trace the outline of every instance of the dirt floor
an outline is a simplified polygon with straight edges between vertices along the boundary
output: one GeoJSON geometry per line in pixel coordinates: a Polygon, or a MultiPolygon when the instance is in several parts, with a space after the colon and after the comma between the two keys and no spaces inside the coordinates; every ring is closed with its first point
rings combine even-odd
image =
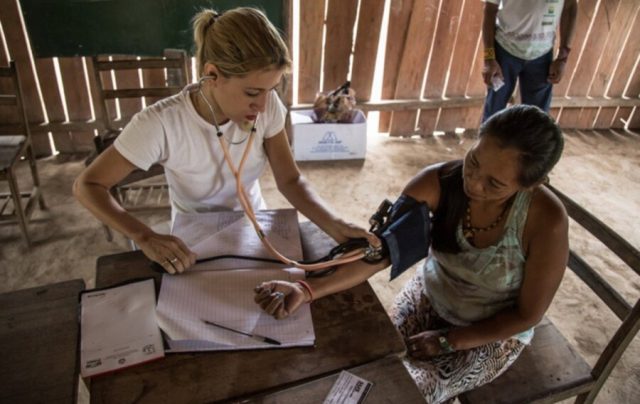
{"type": "MultiPolygon", "coordinates": [[[[71,183],[84,166],[81,157],[58,156],[38,161],[48,212],[36,211],[30,230],[35,243],[31,249],[27,249],[16,225],[0,225],[0,292],[9,291],[77,278],[84,279],[89,289],[94,285],[95,260],[99,256],[128,250],[128,243],[118,234],[113,242],[108,242],[99,223],[72,198],[71,183]]],[[[370,136],[366,160],[362,162],[309,162],[300,164],[301,169],[321,196],[343,217],[364,227],[370,215],[384,198],[395,199],[412,176],[428,164],[461,157],[473,141],[472,136],[463,134],[428,138],[394,139],[381,135],[370,136]]],[[[563,157],[551,176],[551,183],[586,208],[635,246],[640,248],[640,231],[637,222],[640,202],[640,134],[621,131],[571,131],[566,133],[566,147],[563,157]]],[[[572,272],[568,271],[548,315],[588,362],[593,364],[619,321],[572,272]]],[[[605,253],[602,245],[588,237],[572,223],[571,232],[571,247],[595,266],[598,271],[611,282],[632,305],[640,296],[640,278],[615,257],[605,253]]],[[[597,403],[640,403],[640,337],[636,337],[600,393],[597,403]]],[[[394,297],[411,272],[389,284],[387,270],[372,278],[371,282],[384,306],[390,308],[394,297]]],[[[287,207],[287,203],[277,191],[271,174],[267,171],[262,179],[263,192],[270,208],[287,207]]],[[[167,220],[169,213],[146,216],[144,220],[151,224],[167,220]]],[[[86,390],[80,393],[80,402],[86,402],[86,390]]],[[[22,178],[26,178],[26,167],[21,167],[22,178]]]]}

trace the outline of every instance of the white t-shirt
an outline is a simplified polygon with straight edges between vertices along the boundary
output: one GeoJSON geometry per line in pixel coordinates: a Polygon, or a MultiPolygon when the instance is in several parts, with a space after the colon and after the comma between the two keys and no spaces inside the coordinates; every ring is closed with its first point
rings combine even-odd
{"type": "Polygon", "coordinates": [[[564,0],[484,0],[487,2],[501,6],[497,14],[495,40],[513,56],[526,60],[533,60],[549,52],[553,47],[557,27],[563,10],[564,0]]]}
{"type": "MultiPolygon", "coordinates": [[[[114,143],[116,150],[137,167],[147,171],[152,164],[158,163],[164,166],[172,207],[172,223],[177,212],[189,213],[222,210],[240,210],[241,206],[237,198],[235,178],[227,165],[213,124],[208,122],[197,113],[189,95],[191,91],[197,91],[197,85],[189,85],[178,94],[162,100],[139,112],[123,130],[114,143]]],[[[265,209],[258,181],[267,161],[267,157],[263,145],[263,140],[274,136],[284,129],[286,109],[274,91],[269,91],[265,112],[258,115],[255,137],[242,172],[242,181],[254,209],[265,209]]],[[[241,129],[236,123],[229,121],[220,127],[227,142],[232,161],[237,169],[248,142],[233,144],[246,138],[250,132],[241,129]]]]}

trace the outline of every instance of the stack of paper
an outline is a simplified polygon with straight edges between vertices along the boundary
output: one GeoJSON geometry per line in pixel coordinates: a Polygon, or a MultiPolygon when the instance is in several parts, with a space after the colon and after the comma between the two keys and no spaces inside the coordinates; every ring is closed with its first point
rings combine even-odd
{"type": "MultiPolygon", "coordinates": [[[[225,255],[237,255],[275,259],[263,245],[250,222],[243,212],[237,211],[222,211],[220,212],[197,213],[191,214],[177,213],[171,233],[182,239],[197,256],[198,260],[225,255]]],[[[302,260],[302,251],[297,216],[297,212],[293,209],[258,211],[256,215],[263,231],[276,249],[289,258],[296,260],[302,260]]],[[[209,261],[196,264],[191,270],[239,269],[248,268],[267,268],[282,267],[282,264],[240,259],[223,259],[209,261]]]]}
{"type": "Polygon", "coordinates": [[[85,292],[81,296],[81,373],[84,378],[124,368],[159,358],[164,357],[164,352],[161,335],[156,322],[155,303],[155,288],[153,278],[116,287],[85,292]]]}
{"type": "MultiPolygon", "coordinates": [[[[179,275],[164,274],[157,307],[158,324],[166,335],[170,351],[176,352],[210,350],[226,350],[304,346],[313,345],[315,338],[309,305],[304,305],[293,315],[283,320],[277,320],[262,311],[254,301],[254,288],[263,281],[278,280],[293,281],[304,278],[304,271],[292,268],[283,268],[283,264],[265,263],[240,259],[226,259],[203,262],[179,275]],[[258,340],[248,335],[265,337],[278,342],[278,345],[258,340]]],[[[173,234],[180,237],[200,259],[224,255],[238,255],[267,258],[273,258],[263,246],[252,225],[242,212],[225,212],[178,214],[174,223],[173,234]]],[[[303,257],[296,210],[257,211],[258,220],[264,232],[275,248],[291,259],[299,260],[303,257]]]]}
{"type": "Polygon", "coordinates": [[[254,301],[254,287],[262,282],[270,280],[282,280],[293,281],[304,277],[303,271],[296,269],[246,269],[247,270],[211,271],[187,273],[178,276],[164,275],[157,309],[158,324],[168,337],[167,341],[171,352],[209,350],[227,350],[263,348],[272,348],[313,345],[315,338],[309,305],[304,305],[294,315],[282,320],[277,320],[262,311],[254,301]],[[268,337],[279,342],[277,346],[231,331],[205,323],[206,320],[240,332],[268,337]]]}

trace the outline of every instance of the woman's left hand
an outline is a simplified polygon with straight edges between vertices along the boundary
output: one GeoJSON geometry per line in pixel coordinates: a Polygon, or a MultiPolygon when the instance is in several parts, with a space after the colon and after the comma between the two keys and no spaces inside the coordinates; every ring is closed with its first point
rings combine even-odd
{"type": "Polygon", "coordinates": [[[440,345],[438,338],[442,332],[435,330],[433,331],[427,331],[411,336],[407,342],[407,350],[409,355],[414,358],[423,360],[432,357],[440,355],[444,353],[440,345]]]}
{"type": "Polygon", "coordinates": [[[255,293],[254,300],[263,310],[277,319],[283,319],[294,313],[304,303],[306,298],[304,288],[297,283],[282,281],[268,281],[256,286],[254,290],[255,293]]]}
{"type": "Polygon", "coordinates": [[[338,242],[341,243],[346,241],[350,239],[361,238],[367,239],[370,244],[376,247],[380,246],[381,242],[375,235],[369,232],[362,228],[351,223],[348,223],[342,220],[336,220],[336,229],[335,233],[330,235],[338,242]]]}

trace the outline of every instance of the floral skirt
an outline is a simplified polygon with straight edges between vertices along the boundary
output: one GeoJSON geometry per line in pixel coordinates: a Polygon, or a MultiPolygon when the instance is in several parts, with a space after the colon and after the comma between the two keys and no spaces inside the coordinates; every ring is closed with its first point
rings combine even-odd
{"type": "MultiPolygon", "coordinates": [[[[425,360],[418,360],[407,356],[402,361],[428,403],[440,403],[451,401],[459,394],[487,383],[499,376],[515,361],[526,345],[514,338],[510,338],[474,348],[442,355],[425,360]]],[[[424,292],[422,271],[419,269],[414,277],[404,287],[402,291],[396,298],[392,315],[392,321],[405,339],[424,331],[453,327],[447,322],[438,316],[424,292]]]]}

